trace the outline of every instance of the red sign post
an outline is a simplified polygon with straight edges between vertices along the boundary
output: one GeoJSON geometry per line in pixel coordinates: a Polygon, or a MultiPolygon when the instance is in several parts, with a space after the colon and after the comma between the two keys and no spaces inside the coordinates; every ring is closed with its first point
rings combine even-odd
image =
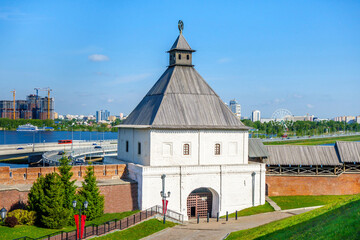
{"type": "Polygon", "coordinates": [[[167,210],[168,200],[164,200],[164,199],[162,201],[163,213],[166,214],[167,210]],[[164,205],[164,201],[166,202],[164,205]]]}
{"type": "Polygon", "coordinates": [[[79,225],[79,215],[77,214],[75,215],[74,216],[75,222],[77,230],[77,238],[79,239],[83,238],[85,225],[86,219],[86,215],[81,215],[81,219],[80,228],[79,225]],[[80,231],[78,230],[81,229],[80,231]],[[81,238],[80,236],[81,234],[81,238]]]}

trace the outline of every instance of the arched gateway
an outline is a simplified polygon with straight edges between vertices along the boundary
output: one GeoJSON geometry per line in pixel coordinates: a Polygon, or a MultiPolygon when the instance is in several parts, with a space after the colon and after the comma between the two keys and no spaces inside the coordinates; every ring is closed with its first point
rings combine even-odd
{"type": "Polygon", "coordinates": [[[200,188],[193,190],[189,195],[187,199],[187,214],[189,218],[194,217],[198,215],[201,217],[207,217],[208,212],[209,213],[211,218],[214,208],[216,211],[218,201],[216,200],[217,198],[216,194],[213,194],[211,190],[207,188],[200,188]]]}

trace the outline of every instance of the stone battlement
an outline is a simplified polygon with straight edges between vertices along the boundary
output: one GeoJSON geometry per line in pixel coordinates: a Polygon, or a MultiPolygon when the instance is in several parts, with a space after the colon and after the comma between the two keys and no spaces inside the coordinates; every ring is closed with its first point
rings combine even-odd
{"type": "MultiPolygon", "coordinates": [[[[39,176],[54,172],[59,172],[57,167],[44,167],[24,168],[20,168],[0,167],[0,184],[8,185],[19,184],[32,184],[39,176]]],[[[115,164],[113,165],[93,165],[95,175],[98,180],[113,179],[120,179],[125,177],[126,171],[126,164],[115,164]]],[[[74,173],[72,179],[73,180],[82,181],[86,171],[86,166],[73,166],[71,171],[74,173]]]]}

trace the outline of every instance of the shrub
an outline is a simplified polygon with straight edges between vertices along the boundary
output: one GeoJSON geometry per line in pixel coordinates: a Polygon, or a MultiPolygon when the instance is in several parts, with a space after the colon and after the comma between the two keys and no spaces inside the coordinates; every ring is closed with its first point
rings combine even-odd
{"type": "Polygon", "coordinates": [[[5,225],[12,228],[16,226],[17,224],[18,226],[18,221],[16,217],[7,217],[5,220],[5,225]]]}
{"type": "Polygon", "coordinates": [[[10,217],[14,217],[18,220],[18,224],[25,225],[33,225],[35,222],[36,217],[36,213],[33,211],[29,211],[21,209],[19,209],[9,212],[8,216],[10,217]]]}

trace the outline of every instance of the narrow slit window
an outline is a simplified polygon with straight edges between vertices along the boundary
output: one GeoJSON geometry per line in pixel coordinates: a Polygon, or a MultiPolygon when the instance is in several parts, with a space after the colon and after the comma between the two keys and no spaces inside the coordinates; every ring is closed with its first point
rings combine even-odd
{"type": "Polygon", "coordinates": [[[190,153],[190,148],[189,144],[184,144],[183,147],[183,155],[189,155],[190,153]]]}
{"type": "Polygon", "coordinates": [[[187,60],[191,59],[190,58],[188,54],[187,56],[187,60]]]}
{"type": "Polygon", "coordinates": [[[129,143],[130,142],[126,141],[126,152],[129,152],[129,143]]]}
{"type": "Polygon", "coordinates": [[[215,155],[220,155],[220,149],[221,151],[220,147],[220,144],[218,143],[216,144],[215,145],[215,155]]]}
{"type": "Polygon", "coordinates": [[[180,61],[181,59],[181,55],[180,53],[178,57],[179,59],[180,61]]]}
{"type": "Polygon", "coordinates": [[[141,144],[142,143],[138,142],[138,154],[141,155],[141,144]]]}

